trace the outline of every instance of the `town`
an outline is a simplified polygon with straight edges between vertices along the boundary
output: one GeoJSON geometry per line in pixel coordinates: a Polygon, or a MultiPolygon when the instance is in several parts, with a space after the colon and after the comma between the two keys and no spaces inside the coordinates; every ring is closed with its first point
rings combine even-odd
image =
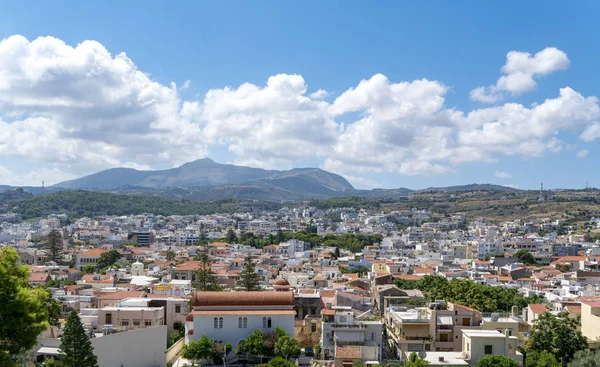
{"type": "Polygon", "coordinates": [[[508,358],[519,365],[536,366],[528,359],[551,358],[557,366],[573,359],[576,351],[594,348],[600,333],[600,273],[598,269],[600,213],[589,212],[583,222],[559,218],[518,219],[495,223],[482,218],[474,220],[461,213],[442,215],[422,208],[389,212],[358,208],[319,209],[301,201],[276,210],[207,215],[169,216],[149,214],[71,218],[64,214],[53,214],[39,220],[24,220],[15,212],[0,213],[0,242],[4,250],[15,249],[19,263],[28,266],[28,286],[47,288],[56,307],[54,321],[37,336],[29,357],[40,363],[59,357],[67,317],[78,317],[100,366],[180,366],[197,363],[206,365],[285,364],[330,367],[386,365],[479,366],[478,362],[492,356],[508,358]],[[568,342],[580,335],[580,343],[551,355],[545,342],[531,343],[557,324],[569,330],[554,343],[568,342]]]}

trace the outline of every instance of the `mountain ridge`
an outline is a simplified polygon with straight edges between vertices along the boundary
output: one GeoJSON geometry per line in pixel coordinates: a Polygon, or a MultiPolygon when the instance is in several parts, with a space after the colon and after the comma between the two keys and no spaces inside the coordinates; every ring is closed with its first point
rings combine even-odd
{"type": "Polygon", "coordinates": [[[199,188],[210,187],[239,185],[247,187],[261,187],[265,194],[260,197],[268,196],[268,190],[264,187],[270,187],[272,191],[285,191],[290,198],[299,199],[306,197],[329,197],[345,191],[355,191],[354,187],[342,176],[316,168],[296,168],[289,170],[272,170],[218,163],[209,158],[205,158],[186,163],[176,168],[160,170],[138,170],[130,168],[112,168],[75,179],[58,183],[52,186],[54,188],[84,190],[92,190],[109,191],[129,187],[160,189],[173,188],[196,189],[200,191],[207,191],[199,188]]]}

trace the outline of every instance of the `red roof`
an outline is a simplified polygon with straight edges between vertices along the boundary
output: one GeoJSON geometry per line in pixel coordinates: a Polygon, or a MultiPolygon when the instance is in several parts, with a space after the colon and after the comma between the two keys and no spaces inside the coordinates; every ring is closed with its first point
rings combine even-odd
{"type": "Polygon", "coordinates": [[[547,312],[547,309],[545,305],[543,304],[529,304],[528,306],[531,310],[533,314],[540,315],[541,315],[547,312]]]}
{"type": "Polygon", "coordinates": [[[90,250],[77,254],[77,256],[92,257],[98,257],[102,254],[109,251],[99,248],[94,249],[90,250]]]}

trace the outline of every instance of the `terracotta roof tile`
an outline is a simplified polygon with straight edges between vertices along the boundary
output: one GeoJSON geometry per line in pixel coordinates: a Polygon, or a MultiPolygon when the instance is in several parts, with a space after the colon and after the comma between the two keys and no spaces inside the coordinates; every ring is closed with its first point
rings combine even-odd
{"type": "Polygon", "coordinates": [[[547,309],[545,305],[543,304],[529,304],[528,306],[534,314],[541,315],[545,313],[546,313],[547,309]]]}
{"type": "Polygon", "coordinates": [[[337,358],[346,359],[360,359],[361,357],[361,350],[360,346],[345,346],[341,347],[336,347],[335,356],[336,360],[337,358]]]}

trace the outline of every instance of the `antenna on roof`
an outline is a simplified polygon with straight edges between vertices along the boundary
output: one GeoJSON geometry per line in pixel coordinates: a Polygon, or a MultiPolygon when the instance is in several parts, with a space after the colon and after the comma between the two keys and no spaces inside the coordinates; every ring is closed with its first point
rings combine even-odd
{"type": "Polygon", "coordinates": [[[42,183],[41,191],[42,189],[42,194],[44,194],[45,189],[45,185],[43,180],[42,183]]]}

